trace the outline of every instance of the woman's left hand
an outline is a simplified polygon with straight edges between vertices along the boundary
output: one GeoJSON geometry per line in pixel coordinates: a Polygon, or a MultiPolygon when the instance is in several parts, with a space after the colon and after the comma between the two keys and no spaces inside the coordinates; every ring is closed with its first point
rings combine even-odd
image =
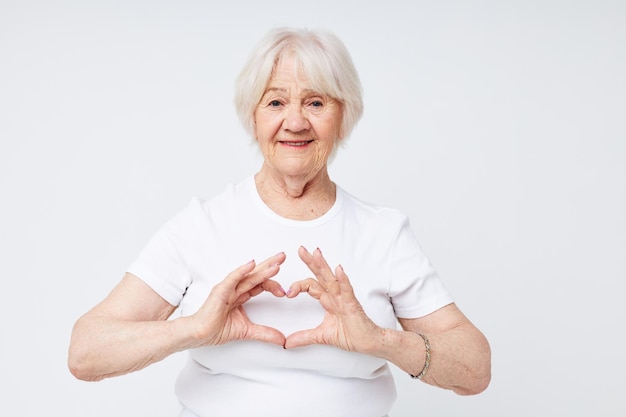
{"type": "Polygon", "coordinates": [[[373,332],[383,331],[366,314],[356,297],[348,278],[341,265],[337,266],[334,273],[324,258],[318,247],[311,255],[304,247],[300,247],[298,253],[302,260],[314,274],[316,278],[309,278],[293,283],[287,293],[287,298],[293,298],[304,292],[318,300],[326,312],[323,322],[315,328],[296,332],[287,337],[285,348],[291,348],[315,344],[331,345],[349,351],[368,353],[372,347],[372,341],[376,339],[373,332]]]}

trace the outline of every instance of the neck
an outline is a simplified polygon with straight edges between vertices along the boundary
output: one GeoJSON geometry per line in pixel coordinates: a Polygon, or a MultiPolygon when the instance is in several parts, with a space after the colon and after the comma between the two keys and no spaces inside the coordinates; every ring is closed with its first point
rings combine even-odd
{"type": "Polygon", "coordinates": [[[261,198],[269,208],[283,217],[298,220],[311,220],[319,217],[326,213],[334,204],[336,196],[336,185],[331,181],[327,171],[323,170],[312,177],[275,175],[264,165],[255,177],[256,188],[261,198]]]}

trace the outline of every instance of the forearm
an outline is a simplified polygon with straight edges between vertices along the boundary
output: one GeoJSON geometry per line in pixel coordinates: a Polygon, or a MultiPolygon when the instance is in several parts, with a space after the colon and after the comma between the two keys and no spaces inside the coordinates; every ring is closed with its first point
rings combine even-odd
{"type": "Polygon", "coordinates": [[[73,329],[69,352],[69,367],[73,375],[82,380],[95,381],[136,371],[161,360],[174,353],[193,347],[194,340],[184,318],[143,322],[122,320],[104,317],[81,318],[76,324],[73,329]]]}
{"type": "MultiPolygon", "coordinates": [[[[488,386],[490,379],[490,349],[486,338],[477,329],[469,325],[445,331],[441,333],[424,335],[429,339],[430,351],[430,362],[428,370],[422,380],[429,384],[453,391],[461,395],[470,395],[480,393],[488,386]]],[[[416,332],[387,329],[381,329],[378,343],[374,344],[372,354],[388,360],[410,375],[419,375],[424,366],[426,358],[426,348],[424,340],[416,332]]]]}

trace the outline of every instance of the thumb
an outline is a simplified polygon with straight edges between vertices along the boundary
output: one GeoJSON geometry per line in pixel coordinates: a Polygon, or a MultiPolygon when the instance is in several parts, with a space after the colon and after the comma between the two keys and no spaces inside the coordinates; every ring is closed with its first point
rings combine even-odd
{"type": "Polygon", "coordinates": [[[298,331],[288,336],[285,343],[284,347],[287,349],[306,346],[314,344],[318,344],[317,331],[316,329],[310,329],[298,331]]]}
{"type": "Polygon", "coordinates": [[[247,339],[251,340],[255,340],[263,342],[275,344],[281,346],[285,346],[286,339],[283,333],[276,329],[272,327],[254,324],[252,324],[249,329],[247,339]]]}

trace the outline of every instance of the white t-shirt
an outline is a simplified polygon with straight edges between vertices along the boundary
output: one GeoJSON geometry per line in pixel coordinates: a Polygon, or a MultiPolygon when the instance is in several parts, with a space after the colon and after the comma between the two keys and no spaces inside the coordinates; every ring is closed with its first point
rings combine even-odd
{"type": "MultiPolygon", "coordinates": [[[[297,248],[302,245],[311,251],[319,247],[332,269],[342,265],[366,314],[379,326],[396,329],[396,318],[417,318],[428,314],[452,302],[451,297],[420,248],[410,228],[407,217],[396,210],[377,207],[361,202],[337,186],[336,202],[326,214],[312,221],[298,221],[281,217],[265,206],[256,189],[253,176],[238,184],[228,186],[225,192],[207,201],[195,199],[159,231],[128,270],[143,280],[172,305],[179,305],[182,315],[192,315],[203,303],[214,285],[224,279],[229,272],[252,259],[259,262],[281,251],[288,255],[275,279],[286,289],[295,281],[314,276],[297,255],[297,248]]],[[[240,341],[218,346],[189,350],[189,362],[181,372],[176,385],[176,392],[182,404],[199,416],[270,416],[379,417],[387,414],[396,397],[394,382],[386,361],[379,358],[318,345],[286,350],[280,346],[254,341],[240,341]]],[[[252,322],[275,327],[287,336],[298,330],[316,327],[322,320],[324,312],[318,301],[304,293],[293,299],[278,298],[268,293],[263,293],[243,305],[252,322]]]]}

